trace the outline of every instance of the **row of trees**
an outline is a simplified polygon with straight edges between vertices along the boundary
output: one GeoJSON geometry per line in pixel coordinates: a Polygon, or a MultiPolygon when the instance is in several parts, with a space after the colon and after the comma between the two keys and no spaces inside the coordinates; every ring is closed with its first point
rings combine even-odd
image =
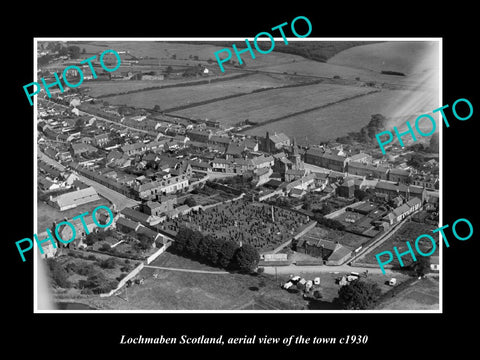
{"type": "Polygon", "coordinates": [[[176,251],[192,258],[206,262],[206,263],[226,269],[237,270],[248,273],[253,272],[256,268],[260,259],[259,253],[256,248],[249,244],[238,245],[232,241],[225,241],[217,239],[210,235],[203,235],[201,232],[185,227],[179,229],[176,240],[171,248],[176,251]]]}
{"type": "Polygon", "coordinates": [[[323,225],[332,229],[343,231],[345,230],[345,225],[339,221],[334,219],[330,219],[325,217],[321,214],[316,212],[315,214],[314,212],[314,219],[319,223],[317,224],[323,225]]]}

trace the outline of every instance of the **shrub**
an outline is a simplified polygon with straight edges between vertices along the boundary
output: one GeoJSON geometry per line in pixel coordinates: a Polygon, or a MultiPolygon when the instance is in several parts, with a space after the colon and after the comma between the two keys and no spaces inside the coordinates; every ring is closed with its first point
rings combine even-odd
{"type": "Polygon", "coordinates": [[[58,263],[55,259],[47,259],[47,263],[49,271],[50,276],[54,283],[58,286],[64,288],[71,288],[72,285],[68,279],[68,274],[66,270],[60,265],[58,263]]]}
{"type": "Polygon", "coordinates": [[[245,244],[241,247],[239,247],[235,254],[234,259],[234,264],[240,271],[249,273],[254,271],[258,264],[260,259],[260,256],[256,248],[249,244],[245,244]]]}
{"type": "Polygon", "coordinates": [[[76,273],[83,276],[90,276],[95,274],[95,268],[93,264],[87,264],[89,265],[77,268],[76,273]]]}
{"type": "Polygon", "coordinates": [[[100,251],[104,251],[107,252],[111,250],[111,246],[109,244],[105,243],[106,244],[102,244],[102,245],[99,249],[100,251]]]}
{"type": "Polygon", "coordinates": [[[116,260],[113,258],[109,258],[105,260],[101,260],[99,264],[101,268],[106,269],[111,269],[115,268],[116,264],[116,260]]]}

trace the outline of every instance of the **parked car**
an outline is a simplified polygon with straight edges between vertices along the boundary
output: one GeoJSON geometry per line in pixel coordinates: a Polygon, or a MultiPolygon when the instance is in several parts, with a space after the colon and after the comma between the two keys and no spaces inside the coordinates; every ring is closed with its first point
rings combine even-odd
{"type": "Polygon", "coordinates": [[[290,279],[290,283],[291,282],[294,284],[298,283],[301,279],[301,277],[299,276],[294,276],[290,279]]]}

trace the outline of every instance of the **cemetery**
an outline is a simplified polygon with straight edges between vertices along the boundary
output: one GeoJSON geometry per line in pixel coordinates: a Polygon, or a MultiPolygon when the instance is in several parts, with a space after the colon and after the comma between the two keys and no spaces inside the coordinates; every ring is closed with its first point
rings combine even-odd
{"type": "Polygon", "coordinates": [[[261,203],[253,203],[242,199],[235,202],[219,205],[203,211],[201,210],[164,222],[164,229],[176,232],[182,224],[194,229],[219,239],[251,244],[260,251],[270,251],[289,240],[297,233],[298,229],[310,221],[308,217],[289,210],[261,203]]]}

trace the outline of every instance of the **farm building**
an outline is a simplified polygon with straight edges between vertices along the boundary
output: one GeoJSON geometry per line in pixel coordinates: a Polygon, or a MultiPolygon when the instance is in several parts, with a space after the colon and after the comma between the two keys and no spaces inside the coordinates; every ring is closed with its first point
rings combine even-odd
{"type": "Polygon", "coordinates": [[[309,255],[323,259],[326,265],[340,265],[346,262],[350,257],[352,253],[351,249],[337,242],[305,236],[305,237],[300,238],[296,246],[298,252],[304,253],[309,255]]]}
{"type": "Polygon", "coordinates": [[[95,201],[100,199],[96,191],[93,187],[88,187],[86,188],[71,192],[60,195],[54,198],[52,196],[49,201],[51,205],[57,207],[61,211],[73,208],[91,202],[95,201]]]}

